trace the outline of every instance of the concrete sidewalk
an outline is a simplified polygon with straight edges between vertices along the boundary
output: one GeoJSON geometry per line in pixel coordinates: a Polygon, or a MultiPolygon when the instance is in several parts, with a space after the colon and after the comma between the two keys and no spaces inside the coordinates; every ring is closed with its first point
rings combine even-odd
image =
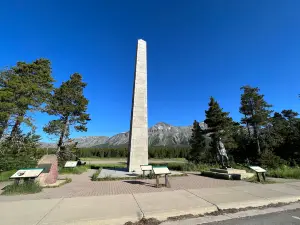
{"type": "Polygon", "coordinates": [[[280,202],[286,203],[293,202],[300,200],[300,182],[292,182],[294,183],[274,184],[263,185],[250,183],[246,186],[241,186],[221,188],[209,188],[178,190],[166,192],[141,193],[104,196],[85,197],[31,200],[27,200],[7,202],[0,202],[0,218],[1,224],[10,225],[95,225],[115,225],[121,225],[128,221],[136,221],[144,217],[149,218],[153,217],[161,220],[165,220],[169,217],[190,214],[203,214],[223,209],[236,208],[255,207],[267,205],[280,202]]]}

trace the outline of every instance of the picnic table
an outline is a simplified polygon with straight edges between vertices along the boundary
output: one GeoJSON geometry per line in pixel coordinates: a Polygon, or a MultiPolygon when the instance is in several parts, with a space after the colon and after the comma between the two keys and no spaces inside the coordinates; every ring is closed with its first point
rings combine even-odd
{"type": "Polygon", "coordinates": [[[171,173],[168,168],[167,166],[153,166],[152,168],[154,174],[156,178],[156,186],[158,189],[159,185],[159,177],[161,176],[165,176],[165,186],[169,188],[171,187],[170,183],[169,182],[168,175],[171,174],[171,173]]]}

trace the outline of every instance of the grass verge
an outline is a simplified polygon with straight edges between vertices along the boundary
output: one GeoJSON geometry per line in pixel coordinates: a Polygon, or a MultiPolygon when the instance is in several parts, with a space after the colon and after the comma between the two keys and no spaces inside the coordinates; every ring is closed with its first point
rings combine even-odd
{"type": "Polygon", "coordinates": [[[93,181],[97,181],[99,175],[101,171],[100,167],[92,176],[91,179],[93,181]]]}
{"type": "Polygon", "coordinates": [[[3,195],[11,195],[28,194],[32,194],[37,193],[42,191],[42,187],[36,182],[26,182],[19,184],[15,184],[7,185],[4,189],[4,191],[0,194],[3,195]]]}
{"type": "Polygon", "coordinates": [[[279,168],[273,169],[268,169],[267,172],[267,176],[271,177],[280,178],[285,178],[300,179],[300,168],[296,167],[290,167],[284,166],[279,168]]]}
{"type": "Polygon", "coordinates": [[[64,180],[64,181],[58,185],[56,186],[45,186],[42,188],[57,188],[62,186],[73,181],[72,180],[71,178],[67,178],[65,179],[64,180]]]}
{"type": "Polygon", "coordinates": [[[0,172],[0,182],[9,181],[9,178],[17,171],[13,170],[9,170],[11,171],[6,171],[0,172]]]}
{"type": "Polygon", "coordinates": [[[257,177],[256,175],[250,178],[245,179],[243,180],[249,182],[254,183],[269,184],[277,183],[274,181],[270,180],[269,181],[267,177],[266,180],[267,181],[264,181],[262,175],[258,175],[260,176],[260,181],[261,182],[257,181],[257,177]]]}
{"type": "Polygon", "coordinates": [[[91,166],[84,165],[83,166],[79,166],[72,168],[60,168],[59,170],[59,174],[81,174],[87,171],[90,167],[91,166]]]}

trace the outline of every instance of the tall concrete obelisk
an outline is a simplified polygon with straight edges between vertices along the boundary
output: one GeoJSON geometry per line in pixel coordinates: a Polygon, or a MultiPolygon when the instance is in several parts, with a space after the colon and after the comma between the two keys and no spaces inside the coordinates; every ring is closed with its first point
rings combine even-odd
{"type": "Polygon", "coordinates": [[[139,39],[138,41],[137,48],[135,69],[132,102],[131,121],[130,126],[129,143],[128,150],[129,148],[127,166],[129,172],[137,172],[141,171],[140,165],[148,165],[148,126],[147,103],[147,68],[146,41],[139,39]]]}

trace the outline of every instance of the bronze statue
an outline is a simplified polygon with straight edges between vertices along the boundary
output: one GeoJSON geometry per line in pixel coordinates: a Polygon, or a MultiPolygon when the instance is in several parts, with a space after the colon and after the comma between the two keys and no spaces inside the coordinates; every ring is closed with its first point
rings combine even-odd
{"type": "Polygon", "coordinates": [[[222,166],[224,168],[226,168],[230,167],[228,163],[229,160],[228,159],[227,153],[224,145],[222,141],[221,142],[221,138],[219,138],[219,140],[217,144],[217,147],[219,155],[221,160],[222,166]],[[224,162],[225,160],[226,162],[226,163],[224,162]]]}

